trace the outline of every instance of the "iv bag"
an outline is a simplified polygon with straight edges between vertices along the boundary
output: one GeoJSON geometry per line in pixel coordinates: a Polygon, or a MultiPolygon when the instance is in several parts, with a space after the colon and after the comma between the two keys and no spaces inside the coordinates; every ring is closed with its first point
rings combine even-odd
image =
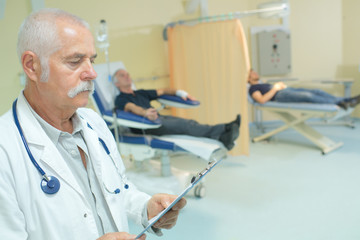
{"type": "Polygon", "coordinates": [[[96,33],[96,39],[97,47],[101,49],[105,49],[109,47],[109,45],[108,34],[106,21],[103,19],[101,20],[96,33]]]}

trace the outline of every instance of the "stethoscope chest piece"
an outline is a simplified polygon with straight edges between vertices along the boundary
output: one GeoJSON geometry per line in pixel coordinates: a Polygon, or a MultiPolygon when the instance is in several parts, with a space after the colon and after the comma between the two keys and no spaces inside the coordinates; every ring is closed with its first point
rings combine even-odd
{"type": "Polygon", "coordinates": [[[59,180],[55,177],[53,176],[49,176],[49,181],[42,179],[41,184],[41,189],[42,189],[44,193],[49,194],[54,194],[58,192],[60,188],[60,184],[59,180]]]}

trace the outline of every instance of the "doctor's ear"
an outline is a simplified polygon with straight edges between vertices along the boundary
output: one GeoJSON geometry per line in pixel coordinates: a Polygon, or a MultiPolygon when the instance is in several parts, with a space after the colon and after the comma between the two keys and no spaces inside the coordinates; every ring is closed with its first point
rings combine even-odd
{"type": "Polygon", "coordinates": [[[31,51],[25,51],[22,55],[21,61],[23,69],[28,78],[33,81],[36,81],[40,80],[41,73],[41,69],[40,60],[37,56],[36,54],[31,51]]]}

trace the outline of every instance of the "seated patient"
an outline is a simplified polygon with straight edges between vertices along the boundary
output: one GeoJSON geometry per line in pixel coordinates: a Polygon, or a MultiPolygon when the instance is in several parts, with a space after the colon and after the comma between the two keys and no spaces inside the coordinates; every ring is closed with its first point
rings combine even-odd
{"type": "Polygon", "coordinates": [[[274,84],[263,83],[259,83],[259,75],[255,71],[251,69],[249,74],[248,81],[250,85],[249,92],[250,96],[257,102],[262,104],[269,101],[284,102],[296,102],[309,103],[332,104],[336,104],[341,107],[345,109],[354,107],[360,103],[360,95],[351,98],[337,97],[319,89],[314,89],[294,88],[288,87],[282,82],[278,82],[274,84]]]}
{"type": "MultiPolygon", "coordinates": [[[[182,90],[167,89],[147,90],[142,89],[138,90],[132,90],[132,80],[128,72],[123,69],[119,69],[114,73],[113,78],[114,83],[121,93],[116,97],[115,104],[116,108],[122,110],[134,113],[152,120],[160,119],[162,123],[161,127],[154,129],[150,129],[144,130],[145,134],[160,135],[174,134],[187,135],[198,137],[204,137],[218,140],[223,143],[226,148],[230,151],[234,146],[234,141],[239,137],[240,115],[237,115],[236,119],[230,123],[224,124],[211,125],[201,124],[193,120],[190,120],[177,117],[160,115],[150,104],[151,101],[156,99],[162,95],[176,95],[183,98],[184,100],[188,99],[193,100],[195,99],[182,90]]],[[[134,133],[142,134],[143,130],[136,129],[130,129],[134,133]]]]}

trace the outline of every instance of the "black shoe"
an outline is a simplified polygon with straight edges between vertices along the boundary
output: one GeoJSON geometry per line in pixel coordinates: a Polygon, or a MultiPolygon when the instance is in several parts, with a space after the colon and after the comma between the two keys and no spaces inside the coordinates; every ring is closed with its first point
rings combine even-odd
{"type": "Polygon", "coordinates": [[[236,119],[229,123],[225,125],[225,130],[228,131],[233,127],[230,127],[234,124],[237,124],[239,127],[241,123],[241,118],[240,114],[237,114],[236,119]]]}
{"type": "Polygon", "coordinates": [[[239,114],[237,114],[235,121],[240,128],[241,122],[241,115],[239,114]]]}
{"type": "Polygon", "coordinates": [[[235,122],[230,124],[229,127],[231,129],[226,130],[220,135],[219,140],[220,141],[221,141],[228,150],[231,150],[234,146],[234,141],[238,138],[239,134],[239,125],[235,122]]]}
{"type": "Polygon", "coordinates": [[[338,103],[337,104],[337,105],[345,110],[347,110],[350,106],[350,102],[348,101],[342,101],[338,103]]]}
{"type": "Polygon", "coordinates": [[[350,102],[348,102],[350,107],[354,108],[356,106],[360,103],[360,95],[353,97],[348,101],[350,102]]]}

